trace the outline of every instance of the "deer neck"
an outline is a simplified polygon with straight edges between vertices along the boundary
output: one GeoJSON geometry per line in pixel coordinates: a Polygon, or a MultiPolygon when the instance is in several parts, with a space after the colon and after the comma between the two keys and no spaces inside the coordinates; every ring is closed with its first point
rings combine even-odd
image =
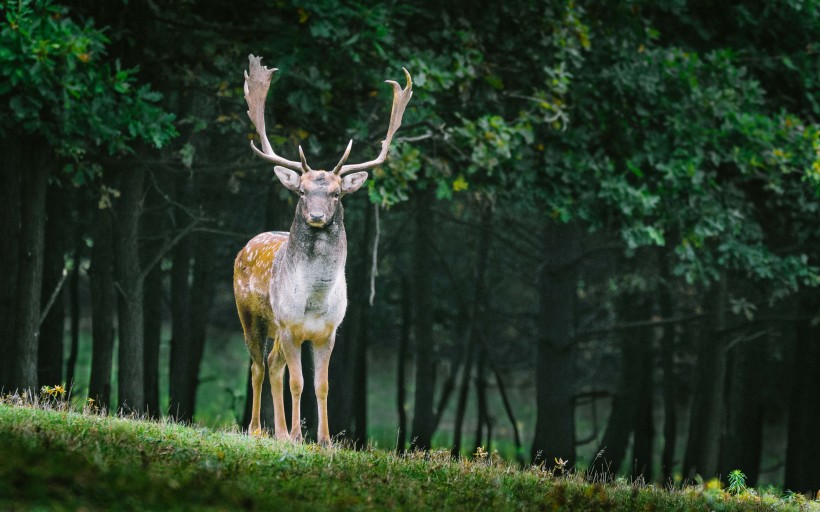
{"type": "Polygon", "coordinates": [[[347,246],[345,230],[343,220],[343,207],[339,205],[338,210],[329,224],[322,228],[316,228],[309,225],[298,211],[291,226],[286,256],[287,265],[290,269],[299,270],[299,274],[306,277],[317,290],[331,287],[339,277],[343,277],[347,246]]]}

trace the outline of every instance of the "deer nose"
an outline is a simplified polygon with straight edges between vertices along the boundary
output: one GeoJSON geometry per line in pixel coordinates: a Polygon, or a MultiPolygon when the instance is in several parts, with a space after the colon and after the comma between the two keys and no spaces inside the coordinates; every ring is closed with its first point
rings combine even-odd
{"type": "Polygon", "coordinates": [[[309,216],[311,224],[312,223],[320,223],[324,222],[325,218],[325,214],[322,212],[309,212],[309,216]]]}

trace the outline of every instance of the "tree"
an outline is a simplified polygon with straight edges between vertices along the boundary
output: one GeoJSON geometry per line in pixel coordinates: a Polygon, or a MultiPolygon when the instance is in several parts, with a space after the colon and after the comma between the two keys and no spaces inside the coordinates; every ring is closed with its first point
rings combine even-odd
{"type": "Polygon", "coordinates": [[[19,297],[15,325],[15,387],[31,391],[37,388],[37,356],[44,244],[45,197],[48,180],[65,161],[73,183],[83,184],[100,171],[83,158],[87,153],[102,150],[110,154],[122,154],[129,151],[131,142],[140,138],[160,147],[174,132],[170,122],[172,116],[161,111],[155,104],[159,96],[146,86],[136,87],[133,70],[121,69],[118,63],[112,66],[104,60],[106,37],[90,23],[81,26],[67,16],[67,11],[48,0],[32,2],[4,3],[1,8],[7,22],[0,31],[3,51],[0,60],[0,75],[3,79],[0,95],[3,100],[3,119],[0,123],[0,136],[8,138],[15,132],[22,133],[20,140],[31,160],[27,162],[20,161],[17,168],[9,170],[21,176],[23,204],[21,218],[20,269],[17,287],[19,297]]]}

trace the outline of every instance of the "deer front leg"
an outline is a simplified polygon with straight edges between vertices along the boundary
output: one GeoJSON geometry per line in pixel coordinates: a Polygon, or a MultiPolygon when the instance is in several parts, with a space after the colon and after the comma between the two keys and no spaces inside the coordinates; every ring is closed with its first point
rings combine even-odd
{"type": "Polygon", "coordinates": [[[283,389],[283,379],[286,360],[282,348],[282,344],[281,335],[277,334],[275,339],[273,348],[268,356],[268,365],[272,397],[274,408],[274,412],[275,434],[278,439],[288,439],[287,426],[285,420],[283,389]]]}
{"type": "Polygon", "coordinates": [[[302,442],[300,402],[304,384],[304,380],[302,371],[301,352],[301,348],[292,338],[286,341],[284,339],[282,345],[289,372],[289,382],[292,398],[292,413],[290,439],[296,442],[302,442]]]}
{"type": "Polygon", "coordinates": [[[319,444],[330,445],[331,441],[329,431],[327,409],[327,398],[329,389],[328,380],[329,362],[331,354],[335,341],[335,330],[324,344],[314,344],[313,349],[313,354],[315,371],[314,386],[318,409],[318,418],[317,441],[319,444]]]}

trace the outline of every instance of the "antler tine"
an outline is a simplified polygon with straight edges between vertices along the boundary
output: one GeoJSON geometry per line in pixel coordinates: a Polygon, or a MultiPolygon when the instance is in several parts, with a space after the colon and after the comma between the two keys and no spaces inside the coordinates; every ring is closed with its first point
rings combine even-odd
{"type": "Polygon", "coordinates": [[[261,64],[262,58],[249,54],[249,70],[245,71],[244,96],[248,105],[248,115],[260,137],[262,148],[261,152],[251,140],[251,147],[259,156],[273,163],[295,171],[300,171],[304,167],[298,162],[292,161],[279,156],[273,150],[266,135],[265,128],[264,112],[265,102],[273,74],[277,69],[269,69],[261,64]]]}
{"type": "MultiPolygon", "coordinates": [[[[382,142],[382,148],[377,158],[373,160],[359,164],[342,165],[338,172],[340,176],[350,172],[367,170],[376,167],[384,162],[387,156],[393,136],[400,126],[404,111],[412,96],[412,79],[410,73],[404,68],[402,68],[406,77],[406,85],[403,90],[397,82],[390,80],[385,81],[393,87],[393,102],[391,110],[391,115],[386,137],[382,142]]],[[[347,152],[342,160],[343,162],[347,157],[347,152]]]]}
{"type": "Polygon", "coordinates": [[[332,172],[337,175],[349,156],[352,146],[353,140],[351,139],[348,144],[346,149],[342,157],[338,163],[334,168],[332,172]]]}
{"type": "Polygon", "coordinates": [[[303,173],[307,173],[312,171],[312,170],[308,165],[303,151],[301,146],[300,144],[298,148],[301,162],[301,169],[303,173]]]}

